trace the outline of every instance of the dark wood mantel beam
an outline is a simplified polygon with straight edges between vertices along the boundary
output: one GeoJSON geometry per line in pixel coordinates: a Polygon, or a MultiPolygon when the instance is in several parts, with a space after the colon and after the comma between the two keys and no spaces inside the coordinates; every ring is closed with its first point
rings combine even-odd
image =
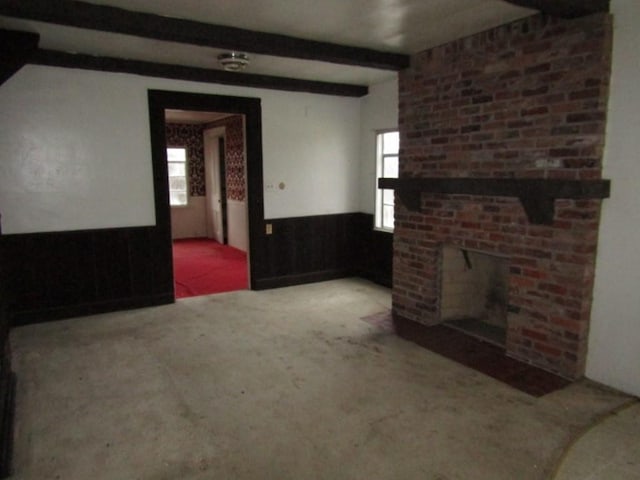
{"type": "Polygon", "coordinates": [[[363,48],[309,40],[282,35],[254,31],[133,11],[104,5],[97,5],[75,0],[0,0],[0,15],[108,32],[131,35],[145,38],[261,54],[319,61],[397,71],[409,66],[409,56],[363,48]]]}
{"type": "Polygon", "coordinates": [[[543,13],[554,16],[565,18],[576,18],[600,12],[609,12],[609,6],[610,0],[504,0],[510,3],[520,6],[538,10],[543,13]]]}
{"type": "Polygon", "coordinates": [[[0,50],[0,86],[29,61],[32,56],[37,50],[39,39],[39,34],[7,30],[0,30],[0,44],[2,47],[0,50]]]}
{"type": "Polygon", "coordinates": [[[380,178],[377,183],[379,188],[395,190],[403,203],[410,211],[420,211],[421,205],[421,192],[434,193],[515,197],[519,199],[531,223],[549,225],[553,223],[554,217],[554,204],[556,199],[599,199],[608,198],[610,194],[610,181],[605,179],[597,180],[519,179],[468,178],[380,178]]]}

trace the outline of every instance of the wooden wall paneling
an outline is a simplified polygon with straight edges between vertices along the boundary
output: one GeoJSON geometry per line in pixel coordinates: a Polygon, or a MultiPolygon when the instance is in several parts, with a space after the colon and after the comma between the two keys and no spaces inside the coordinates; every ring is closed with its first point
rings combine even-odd
{"type": "Polygon", "coordinates": [[[45,283],[42,278],[44,270],[38,265],[46,265],[45,250],[37,248],[36,238],[30,235],[4,235],[0,240],[5,257],[5,269],[7,281],[6,288],[6,303],[10,312],[17,308],[25,308],[30,305],[38,308],[44,308],[46,301],[45,283]]]}
{"type": "MultiPolygon", "coordinates": [[[[146,247],[151,255],[145,255],[144,260],[149,262],[148,267],[151,274],[152,284],[152,289],[148,294],[155,295],[174,297],[172,244],[170,238],[170,229],[168,230],[154,228],[142,236],[146,238],[143,241],[148,243],[146,247]]],[[[144,244],[140,246],[144,249],[144,244]]]]}
{"type": "Polygon", "coordinates": [[[371,239],[370,254],[366,263],[367,267],[367,278],[377,283],[390,287],[392,286],[393,254],[393,234],[385,232],[376,231],[372,231],[371,239]]]}
{"type": "Polygon", "coordinates": [[[294,241],[294,229],[292,223],[285,219],[280,220],[268,220],[264,223],[271,224],[273,233],[270,235],[265,235],[264,240],[261,245],[261,253],[262,261],[260,265],[260,270],[256,272],[257,276],[256,280],[272,277],[278,277],[294,271],[295,257],[296,253],[293,249],[294,241]]]}
{"type": "Polygon", "coordinates": [[[314,223],[311,235],[312,250],[311,255],[312,263],[311,268],[318,270],[327,270],[350,269],[350,265],[340,264],[338,261],[338,251],[349,248],[346,243],[341,243],[342,238],[338,237],[339,226],[344,216],[342,215],[333,217],[318,217],[314,223]]]}
{"type": "Polygon", "coordinates": [[[370,214],[359,213],[354,216],[352,230],[356,244],[354,248],[354,256],[355,270],[358,275],[380,284],[391,287],[392,283],[393,241],[393,233],[374,230],[374,217],[370,214]]]}
{"type": "Polygon", "coordinates": [[[15,395],[16,377],[12,370],[9,339],[9,318],[7,304],[6,287],[7,283],[5,255],[0,233],[0,478],[4,478],[10,475],[12,463],[13,423],[15,407],[15,395]]]}
{"type": "MultiPolygon", "coordinates": [[[[370,233],[372,228],[370,224],[358,220],[362,214],[347,213],[293,218],[265,220],[273,225],[273,234],[266,236],[263,252],[265,259],[260,275],[256,280],[258,289],[318,281],[347,276],[359,271],[367,271],[360,263],[366,261],[358,253],[364,248],[372,248],[364,243],[374,241],[370,233]]],[[[385,250],[391,255],[390,247],[385,250]]],[[[390,264],[390,258],[385,260],[390,264]]]]}
{"type": "Polygon", "coordinates": [[[129,253],[130,271],[131,295],[135,297],[142,296],[150,292],[154,293],[154,270],[161,267],[155,265],[154,258],[154,253],[151,247],[151,239],[154,234],[153,227],[140,227],[132,230],[129,240],[129,253]]]}
{"type": "Polygon", "coordinates": [[[116,230],[91,234],[91,240],[93,245],[95,276],[96,300],[98,302],[130,297],[132,293],[131,282],[131,270],[129,246],[129,236],[127,230],[116,230]]]}
{"type": "Polygon", "coordinates": [[[265,273],[267,277],[276,276],[283,276],[289,273],[293,273],[298,272],[296,268],[298,261],[298,249],[296,243],[296,231],[294,223],[290,220],[284,219],[273,223],[274,233],[269,238],[270,247],[269,252],[269,270],[265,273]]]}
{"type": "Polygon", "coordinates": [[[342,217],[340,222],[338,223],[334,238],[337,240],[335,246],[344,245],[344,248],[340,248],[336,249],[335,257],[336,259],[336,266],[347,265],[352,272],[354,271],[355,265],[354,261],[357,244],[353,229],[354,219],[357,214],[349,214],[349,215],[342,217]]]}
{"type": "MultiPolygon", "coordinates": [[[[17,324],[21,324],[171,302],[174,294],[171,242],[166,240],[167,232],[158,226],[71,232],[61,232],[0,236],[8,258],[7,267],[11,280],[9,287],[10,310],[17,324]]],[[[391,249],[392,235],[372,230],[372,216],[363,214],[338,214],[269,220],[273,227],[273,235],[263,235],[256,249],[260,260],[253,274],[257,289],[298,284],[356,274],[386,285],[390,284],[391,249]]]]}
{"type": "Polygon", "coordinates": [[[14,325],[18,325],[116,310],[172,302],[173,298],[172,261],[157,264],[155,255],[159,249],[170,258],[170,253],[154,227],[106,229],[84,231],[9,235],[1,238],[2,246],[8,257],[6,267],[8,271],[7,299],[9,312],[14,325]]]}
{"type": "Polygon", "coordinates": [[[48,238],[43,242],[48,251],[43,254],[46,275],[42,276],[46,279],[47,307],[53,307],[60,305],[70,305],[91,302],[97,300],[98,286],[96,282],[95,271],[96,267],[94,246],[90,236],[80,233],[68,233],[60,235],[41,238],[48,238]]]}
{"type": "Polygon", "coordinates": [[[326,231],[322,231],[317,225],[322,221],[317,217],[310,217],[308,221],[301,219],[294,221],[293,227],[295,232],[293,248],[295,258],[294,273],[299,274],[321,270],[320,265],[316,260],[321,254],[320,236],[326,240],[326,231]]]}

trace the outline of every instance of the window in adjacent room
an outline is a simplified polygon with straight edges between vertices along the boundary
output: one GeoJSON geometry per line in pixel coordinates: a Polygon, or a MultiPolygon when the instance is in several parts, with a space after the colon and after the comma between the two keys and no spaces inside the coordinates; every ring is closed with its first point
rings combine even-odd
{"type": "MultiPolygon", "coordinates": [[[[376,149],[377,161],[377,179],[382,177],[387,178],[398,178],[399,140],[399,131],[378,132],[376,149]]],[[[375,228],[393,233],[394,223],[394,190],[376,188],[375,228]]]]}
{"type": "Polygon", "coordinates": [[[167,148],[168,174],[169,180],[170,206],[184,206],[188,204],[187,177],[187,155],[186,148],[176,147],[167,148]]]}

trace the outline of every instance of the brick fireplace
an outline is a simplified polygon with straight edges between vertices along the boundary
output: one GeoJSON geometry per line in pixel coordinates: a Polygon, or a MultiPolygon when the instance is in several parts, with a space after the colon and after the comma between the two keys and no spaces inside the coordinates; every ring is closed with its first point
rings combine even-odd
{"type": "Polygon", "coordinates": [[[584,374],[601,202],[608,194],[608,184],[600,182],[610,70],[611,18],[606,13],[573,20],[534,16],[414,55],[410,68],[400,73],[399,129],[401,138],[400,179],[396,185],[396,224],[394,236],[393,311],[395,322],[414,322],[428,326],[443,322],[448,307],[442,298],[443,259],[450,248],[499,257],[504,264],[505,354],[571,379],[584,374]]]}

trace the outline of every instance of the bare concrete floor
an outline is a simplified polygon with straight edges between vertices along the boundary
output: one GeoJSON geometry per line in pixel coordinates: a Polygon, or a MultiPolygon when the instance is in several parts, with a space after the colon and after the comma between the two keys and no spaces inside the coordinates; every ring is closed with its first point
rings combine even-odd
{"type": "Polygon", "coordinates": [[[14,461],[15,479],[332,479],[463,479],[518,480],[551,478],[569,457],[566,451],[588,427],[632,400],[628,397],[587,381],[536,399],[403,340],[361,319],[390,307],[390,291],[355,278],[317,284],[259,292],[245,291],[181,300],[173,305],[17,328],[12,333],[13,360],[18,379],[14,461]]]}
{"type": "Polygon", "coordinates": [[[589,428],[581,435],[566,449],[566,453],[559,465],[554,480],[640,480],[640,403],[635,402],[630,405],[617,410],[606,416],[589,428]]]}

